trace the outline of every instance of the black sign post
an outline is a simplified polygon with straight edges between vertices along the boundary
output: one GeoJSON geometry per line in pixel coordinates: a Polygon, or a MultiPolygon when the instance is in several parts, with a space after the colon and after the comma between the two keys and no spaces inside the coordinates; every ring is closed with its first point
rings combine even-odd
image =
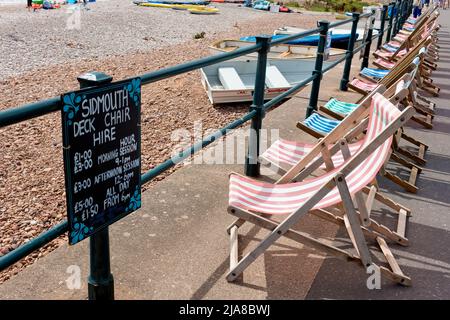
{"type": "Polygon", "coordinates": [[[67,93],[62,96],[63,105],[62,116],[64,159],[69,230],[69,244],[75,244],[90,237],[90,275],[88,279],[89,300],[114,300],[114,281],[110,269],[109,235],[108,226],[141,206],[141,192],[140,173],[141,169],[140,148],[140,117],[141,87],[139,78],[112,83],[112,77],[102,73],[92,72],[78,76],[81,90],[67,93]]]}

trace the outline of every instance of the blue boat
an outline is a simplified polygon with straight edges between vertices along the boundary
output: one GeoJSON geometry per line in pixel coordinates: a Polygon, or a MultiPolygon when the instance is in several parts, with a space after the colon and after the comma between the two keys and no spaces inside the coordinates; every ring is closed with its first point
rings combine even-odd
{"type": "MultiPolygon", "coordinates": [[[[350,38],[350,34],[332,34],[331,39],[331,47],[338,48],[342,48],[346,49],[350,38]]],[[[287,44],[317,46],[319,39],[319,35],[311,35],[299,39],[288,41],[287,44]]],[[[250,42],[254,42],[256,41],[254,36],[241,37],[240,40],[250,42]]],[[[290,35],[273,35],[271,40],[279,40],[290,35]]]]}

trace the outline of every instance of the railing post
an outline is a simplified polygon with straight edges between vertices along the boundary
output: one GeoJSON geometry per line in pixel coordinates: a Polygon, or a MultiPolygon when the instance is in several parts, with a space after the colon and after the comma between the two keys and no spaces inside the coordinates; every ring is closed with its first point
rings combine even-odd
{"type": "Polygon", "coordinates": [[[354,49],[354,45],[356,41],[357,28],[359,20],[360,13],[356,13],[354,12],[352,16],[353,20],[351,30],[350,41],[349,39],[348,47],[346,53],[346,59],[344,67],[343,74],[340,84],[340,90],[343,91],[347,91],[348,89],[348,85],[351,68],[352,60],[354,55],[353,51],[354,49]]]}
{"type": "Polygon", "coordinates": [[[380,30],[379,28],[378,34],[377,49],[380,49],[381,45],[382,45],[384,32],[385,23],[386,13],[387,13],[388,7],[387,5],[383,5],[381,13],[380,30]]]}
{"type": "Polygon", "coordinates": [[[399,22],[399,18],[400,10],[401,0],[398,0],[395,7],[396,8],[396,12],[394,25],[394,29],[393,36],[394,36],[398,33],[399,29],[398,30],[399,22]]]}
{"type": "Polygon", "coordinates": [[[399,30],[400,30],[402,25],[403,25],[406,20],[407,9],[408,1],[409,0],[405,0],[402,2],[401,11],[401,17],[399,25],[399,30]]]}
{"type": "Polygon", "coordinates": [[[387,33],[386,38],[386,42],[389,42],[391,39],[393,23],[395,3],[393,2],[389,5],[391,8],[391,13],[389,17],[389,20],[387,33]]]}
{"type": "Polygon", "coordinates": [[[375,18],[374,15],[375,11],[372,11],[373,14],[367,19],[370,19],[369,29],[367,35],[367,39],[362,39],[367,42],[366,43],[364,48],[364,52],[362,61],[361,66],[361,70],[367,67],[368,67],[370,52],[372,41],[374,22],[375,18]]]}
{"type": "Polygon", "coordinates": [[[265,114],[263,106],[264,104],[264,99],[265,83],[267,63],[267,54],[270,50],[270,44],[271,36],[265,35],[261,36],[256,36],[256,44],[262,43],[262,47],[258,52],[257,66],[256,71],[255,85],[253,97],[253,103],[250,108],[250,111],[256,110],[257,112],[256,116],[252,119],[247,152],[245,164],[245,174],[248,176],[255,177],[259,175],[260,171],[260,164],[258,160],[260,148],[260,131],[262,127],[262,120],[265,114]]]}
{"type": "Polygon", "coordinates": [[[315,64],[315,68],[312,74],[316,76],[313,81],[311,90],[309,104],[306,111],[306,119],[311,115],[313,111],[317,110],[317,106],[321,80],[322,78],[322,70],[324,58],[324,55],[329,27],[330,21],[322,20],[317,23],[321,29],[320,34],[317,52],[315,64]]]}
{"type": "MultiPolygon", "coordinates": [[[[90,238],[90,274],[88,278],[88,294],[89,300],[114,300],[114,284],[113,275],[111,274],[110,265],[109,228],[105,226],[105,228],[92,235],[90,238]]],[[[89,87],[94,87],[109,83],[112,81],[113,78],[103,73],[95,72],[91,72],[88,77],[83,77],[86,75],[81,75],[77,80],[79,81],[81,89],[89,87]]]]}

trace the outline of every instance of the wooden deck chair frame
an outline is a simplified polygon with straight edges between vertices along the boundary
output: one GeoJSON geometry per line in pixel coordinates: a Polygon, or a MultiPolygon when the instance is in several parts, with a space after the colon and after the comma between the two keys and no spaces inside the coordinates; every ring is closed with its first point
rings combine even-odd
{"type": "MultiPolygon", "coordinates": [[[[389,56],[380,55],[377,50],[372,54],[377,58],[383,59],[389,61],[395,61],[399,59],[398,54],[404,49],[408,51],[417,44],[420,40],[423,30],[427,24],[432,23],[438,17],[431,14],[435,11],[431,11],[425,18],[421,20],[415,28],[401,44],[398,49],[389,56]]],[[[390,52],[382,47],[381,46],[381,51],[386,52],[390,52]]]]}
{"type": "MultiPolygon", "coordinates": [[[[428,46],[431,41],[430,37],[422,40],[412,49],[404,56],[400,59],[387,75],[378,81],[377,84],[382,84],[387,87],[389,87],[394,83],[402,76],[407,72],[410,72],[414,66],[411,66],[412,61],[419,55],[420,50],[424,47],[428,46]]],[[[352,90],[361,94],[365,95],[369,92],[359,88],[355,86],[350,82],[348,84],[348,88],[352,89],[352,90]]]]}
{"type": "MultiPolygon", "coordinates": [[[[409,65],[406,67],[402,64],[393,69],[386,77],[380,80],[378,83],[383,84],[389,87],[393,85],[393,80],[398,81],[399,77],[403,76],[407,72],[411,72],[416,66],[411,62],[414,60],[409,58],[419,56],[421,60],[419,64],[419,70],[422,64],[423,54],[419,54],[421,47],[416,47],[415,49],[410,51],[411,55],[408,54],[408,57],[403,60],[403,62],[409,62],[409,65]],[[385,78],[390,75],[395,70],[395,74],[386,81],[385,78]],[[412,53],[418,53],[413,56],[412,53]]],[[[412,120],[423,126],[428,129],[432,129],[432,122],[434,114],[434,105],[429,101],[423,99],[428,105],[423,104],[418,102],[417,99],[411,99],[417,102],[414,106],[419,114],[424,115],[422,116],[416,115],[412,117],[412,120]]],[[[363,90],[349,83],[348,86],[351,89],[363,95],[367,95],[368,91],[363,90]]],[[[415,72],[415,81],[421,83],[420,72],[415,72]]],[[[417,91],[414,86],[414,92],[411,88],[411,96],[417,97],[417,91]]],[[[429,43],[429,38],[425,43],[423,44],[429,43]]],[[[309,131],[306,132],[310,133],[309,131]]]]}
{"type": "MultiPolygon", "coordinates": [[[[403,188],[407,191],[413,193],[417,193],[418,189],[417,185],[417,180],[418,176],[423,170],[421,166],[426,164],[424,157],[429,146],[406,134],[402,128],[400,128],[398,133],[394,136],[394,140],[392,146],[391,160],[403,166],[408,172],[408,180],[403,179],[397,175],[384,169],[381,172],[385,177],[403,188]],[[400,144],[401,138],[413,144],[418,148],[418,152],[415,154],[404,148],[400,144]]],[[[401,99],[400,101],[396,101],[392,100],[393,103],[407,102],[412,100],[405,99],[412,93],[409,87],[405,89],[406,94],[402,97],[395,95],[395,91],[398,84],[402,81],[410,83],[409,79],[409,75],[405,75],[386,90],[383,94],[386,98],[401,99]]],[[[299,121],[297,125],[298,128],[318,139],[324,138],[323,133],[316,131],[299,121]]],[[[425,120],[421,117],[414,115],[413,118],[422,125],[425,120]]],[[[360,104],[373,94],[373,92],[367,94],[363,100],[357,102],[360,104]]],[[[330,111],[326,111],[330,114],[335,114],[330,111]]],[[[327,108],[319,108],[323,110],[327,108]]]]}
{"type": "MultiPolygon", "coordinates": [[[[393,150],[398,153],[408,158],[413,161],[420,166],[426,165],[425,155],[430,146],[406,134],[404,128],[400,128],[394,137],[393,146],[393,150]],[[416,146],[418,151],[415,153],[406,149],[400,145],[400,140],[404,140],[416,146]]],[[[319,109],[322,113],[341,121],[345,118],[344,114],[337,113],[321,105],[319,109]]],[[[312,130],[309,128],[307,129],[313,133],[311,135],[319,139],[323,137],[320,133],[312,130]]],[[[305,130],[302,126],[302,130],[305,130]]]]}
{"type": "MultiPolygon", "coordinates": [[[[405,235],[406,219],[410,214],[410,210],[378,192],[376,181],[371,186],[367,186],[361,191],[367,195],[365,211],[363,222],[366,221],[365,226],[372,226],[363,230],[368,234],[374,232],[390,240],[402,245],[407,245],[408,241],[405,235]],[[399,216],[397,231],[393,231],[370,218],[370,213],[372,209],[373,200],[379,201],[395,211],[399,216]]],[[[324,145],[334,144],[330,150],[326,152],[326,157],[316,159],[310,164],[298,175],[292,180],[288,181],[283,178],[277,181],[277,183],[283,183],[295,181],[300,181],[309,176],[323,164],[325,163],[327,169],[334,169],[333,163],[325,160],[330,157],[343,148],[348,148],[348,143],[352,141],[357,137],[361,135],[363,130],[367,124],[367,113],[372,97],[375,93],[383,93],[385,88],[380,86],[375,89],[373,93],[367,97],[360,107],[363,111],[359,110],[350,114],[343,124],[341,124],[330,133],[330,137],[335,136],[334,139],[327,136],[323,140],[317,143],[322,144],[322,154],[325,149],[324,145]],[[341,135],[337,144],[335,140],[341,135]],[[355,122],[360,124],[355,126],[355,122]]],[[[320,210],[314,213],[319,214],[323,219],[326,215],[329,221],[339,224],[343,222],[340,218],[324,210],[320,210]]],[[[401,89],[395,96],[391,96],[391,102],[396,103],[402,99],[406,94],[406,89],[401,89]]],[[[285,169],[279,166],[275,163],[270,163],[277,167],[279,172],[286,173],[290,169],[285,169]]],[[[358,194],[357,199],[361,205],[363,203],[362,194],[358,194]]],[[[342,150],[343,154],[349,154],[349,151],[342,150]]]]}
{"type": "MultiPolygon", "coordinates": [[[[366,269],[372,266],[379,270],[382,275],[402,285],[410,285],[411,279],[402,272],[392,253],[382,237],[375,237],[391,269],[379,266],[372,261],[371,255],[365,239],[364,233],[359,221],[346,181],[346,176],[393,134],[411,117],[414,111],[409,106],[393,121],[369,144],[363,147],[362,151],[351,157],[329,181],[325,183],[298,209],[290,214],[280,223],[260,216],[252,212],[231,206],[228,207],[228,212],[239,219],[229,227],[230,241],[230,270],[226,277],[228,281],[233,281],[260,255],[264,252],[281,237],[284,236],[293,240],[345,259],[359,263],[366,269]],[[334,187],[338,188],[345,211],[344,221],[346,228],[357,254],[354,254],[324,242],[305,233],[293,230],[292,227],[304,216],[309,213],[316,203],[330,192],[334,187]],[[268,230],[269,234],[250,252],[245,255],[240,261],[238,257],[238,228],[247,221],[268,230]]],[[[297,176],[297,166],[294,166],[285,176],[297,176]]],[[[302,162],[307,162],[317,155],[312,152],[302,162]]],[[[318,152],[322,152],[320,143],[316,148],[318,152]]]]}

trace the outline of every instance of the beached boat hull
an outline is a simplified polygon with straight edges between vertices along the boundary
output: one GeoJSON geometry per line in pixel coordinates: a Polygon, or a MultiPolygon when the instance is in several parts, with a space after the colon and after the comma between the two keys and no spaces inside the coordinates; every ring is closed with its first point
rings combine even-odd
{"type": "MultiPolygon", "coordinates": [[[[307,59],[312,60],[316,58],[317,48],[316,46],[308,46],[296,45],[282,44],[273,46],[272,46],[268,55],[268,59],[307,59]]],[[[240,48],[251,45],[250,42],[239,40],[223,40],[213,43],[210,47],[211,53],[215,54],[219,52],[231,52],[240,48]]],[[[333,61],[338,59],[345,55],[346,51],[341,49],[331,48],[330,53],[329,60],[333,61]]],[[[238,58],[238,60],[245,60],[249,58],[257,59],[257,53],[254,53],[238,58]]]]}
{"type": "MultiPolygon", "coordinates": [[[[343,49],[347,49],[348,43],[349,38],[350,40],[350,30],[334,28],[332,31],[331,46],[334,48],[343,49]],[[333,42],[333,36],[337,40],[333,42]]],[[[305,29],[293,27],[283,27],[275,30],[274,35],[291,35],[297,33],[303,32],[309,29],[305,29]]],[[[356,32],[357,36],[355,46],[359,46],[362,42],[364,35],[364,29],[357,29],[356,32]]],[[[315,38],[311,38],[311,41],[315,41],[315,44],[310,45],[317,45],[318,36],[310,36],[315,38]]],[[[379,34],[377,30],[373,30],[373,35],[379,34]]]]}
{"type": "MultiPolygon", "coordinates": [[[[253,96],[256,68],[256,60],[248,60],[246,61],[228,61],[205,67],[200,70],[202,83],[212,104],[216,104],[242,102],[252,102],[253,96]],[[234,68],[242,81],[244,87],[236,89],[225,89],[219,74],[219,68],[234,68]]],[[[265,100],[269,100],[288,90],[293,86],[311,76],[314,69],[315,61],[307,60],[297,59],[295,60],[268,60],[268,66],[276,66],[288,83],[288,85],[280,87],[270,87],[266,78],[265,100]]],[[[328,62],[323,63],[326,66],[328,62]]]]}
{"type": "MultiPolygon", "coordinates": [[[[348,41],[350,37],[350,30],[345,29],[331,28],[332,34],[332,44],[331,42],[332,47],[342,49],[347,49],[348,41]],[[338,41],[333,41],[333,36],[336,40],[338,41]]],[[[282,27],[274,31],[274,35],[290,35],[306,31],[309,29],[305,29],[294,27],[285,26],[287,27],[282,27]]],[[[362,42],[364,35],[364,29],[359,28],[357,31],[357,38],[355,46],[359,46],[362,42]]],[[[318,36],[309,36],[311,37],[310,41],[315,41],[310,43],[312,45],[317,45],[318,40],[318,36]]],[[[373,35],[377,35],[378,31],[373,29],[373,35]]]]}

